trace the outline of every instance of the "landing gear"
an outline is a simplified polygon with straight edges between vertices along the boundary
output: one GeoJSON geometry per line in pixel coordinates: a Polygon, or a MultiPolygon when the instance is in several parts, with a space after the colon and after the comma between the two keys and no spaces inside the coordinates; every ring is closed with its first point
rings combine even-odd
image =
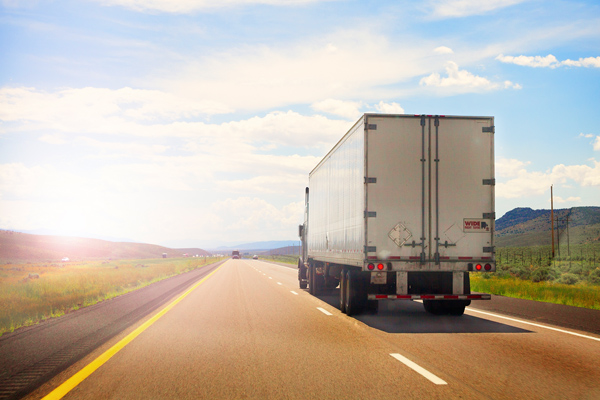
{"type": "Polygon", "coordinates": [[[308,270],[309,276],[309,293],[312,295],[319,295],[324,285],[324,276],[316,274],[316,265],[311,263],[308,270]]]}
{"type": "Polygon", "coordinates": [[[308,285],[307,274],[307,269],[302,260],[303,259],[299,259],[298,264],[298,275],[299,285],[300,289],[306,289],[308,285]]]}
{"type": "Polygon", "coordinates": [[[340,311],[343,313],[347,312],[346,311],[346,286],[347,286],[346,282],[347,276],[346,278],[347,270],[342,270],[340,273],[340,299],[339,297],[340,303],[340,311]]]}

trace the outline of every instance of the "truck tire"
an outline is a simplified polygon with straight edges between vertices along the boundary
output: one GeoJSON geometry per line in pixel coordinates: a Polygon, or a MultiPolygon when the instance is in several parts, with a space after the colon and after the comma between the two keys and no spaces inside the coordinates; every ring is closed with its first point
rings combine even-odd
{"type": "Polygon", "coordinates": [[[315,274],[315,266],[311,263],[308,268],[308,284],[309,294],[313,295],[317,294],[315,292],[315,278],[314,280],[315,274]]]}
{"type": "Polygon", "coordinates": [[[360,314],[363,311],[367,301],[364,281],[363,277],[359,271],[349,270],[346,275],[345,304],[346,313],[348,316],[360,314]]]}
{"type": "Polygon", "coordinates": [[[465,308],[467,306],[470,304],[470,300],[459,300],[455,301],[449,301],[444,303],[444,308],[447,314],[455,316],[460,316],[464,314],[465,308]]]}
{"type": "Polygon", "coordinates": [[[445,313],[445,308],[441,301],[439,300],[423,300],[423,305],[426,311],[427,312],[434,315],[441,315],[445,313]]]}
{"type": "Polygon", "coordinates": [[[346,297],[346,270],[342,270],[340,273],[340,311],[343,313],[347,312],[346,311],[346,303],[345,305],[346,297]]]}

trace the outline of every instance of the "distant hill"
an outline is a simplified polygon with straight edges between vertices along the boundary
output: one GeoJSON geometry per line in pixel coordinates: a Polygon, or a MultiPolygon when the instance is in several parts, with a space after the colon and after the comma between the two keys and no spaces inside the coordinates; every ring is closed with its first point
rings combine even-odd
{"type": "Polygon", "coordinates": [[[161,246],[149,244],[124,242],[112,242],[104,240],[62,236],[36,235],[11,231],[0,230],[0,262],[39,261],[60,261],[63,257],[67,257],[71,260],[109,259],[133,259],[160,258],[164,252],[170,257],[180,257],[185,253],[192,255],[205,255],[209,253],[201,249],[173,249],[161,246]]]}
{"type": "Polygon", "coordinates": [[[264,241],[258,242],[246,243],[230,246],[221,246],[214,249],[218,250],[269,250],[289,246],[298,246],[299,240],[284,240],[280,241],[264,241]]]}
{"type": "MultiPolygon", "coordinates": [[[[550,210],[534,210],[530,208],[517,208],[508,212],[502,217],[496,220],[495,227],[496,246],[500,247],[513,246],[551,245],[551,231],[550,210]]],[[[571,244],[579,244],[600,242],[600,207],[576,207],[568,209],[554,209],[555,227],[555,235],[557,228],[556,218],[560,219],[558,226],[561,243],[566,243],[567,238],[566,219],[569,218],[568,231],[569,240],[571,244]]]]}

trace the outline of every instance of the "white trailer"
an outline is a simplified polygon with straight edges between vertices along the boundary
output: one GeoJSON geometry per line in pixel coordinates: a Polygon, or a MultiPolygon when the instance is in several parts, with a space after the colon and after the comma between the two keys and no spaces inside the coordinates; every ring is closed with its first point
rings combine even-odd
{"type": "Polygon", "coordinates": [[[490,300],[490,294],[470,294],[469,272],[495,272],[494,241],[494,117],[364,114],[310,173],[305,199],[305,220],[299,231],[303,246],[298,275],[300,285],[314,295],[327,288],[332,289],[340,285],[340,309],[351,316],[368,308],[376,310],[380,300],[387,299],[423,300],[426,311],[436,314],[462,315],[470,300],[490,300]]]}

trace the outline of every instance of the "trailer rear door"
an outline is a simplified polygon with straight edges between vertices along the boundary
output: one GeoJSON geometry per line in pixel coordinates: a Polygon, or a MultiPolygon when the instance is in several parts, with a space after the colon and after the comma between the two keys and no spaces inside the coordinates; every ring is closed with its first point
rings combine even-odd
{"type": "Polygon", "coordinates": [[[366,115],[366,207],[365,214],[367,259],[394,261],[395,269],[441,270],[454,269],[465,270],[468,261],[492,259],[494,218],[493,117],[462,117],[366,115]],[[395,268],[400,264],[407,268],[395,268]]]}

